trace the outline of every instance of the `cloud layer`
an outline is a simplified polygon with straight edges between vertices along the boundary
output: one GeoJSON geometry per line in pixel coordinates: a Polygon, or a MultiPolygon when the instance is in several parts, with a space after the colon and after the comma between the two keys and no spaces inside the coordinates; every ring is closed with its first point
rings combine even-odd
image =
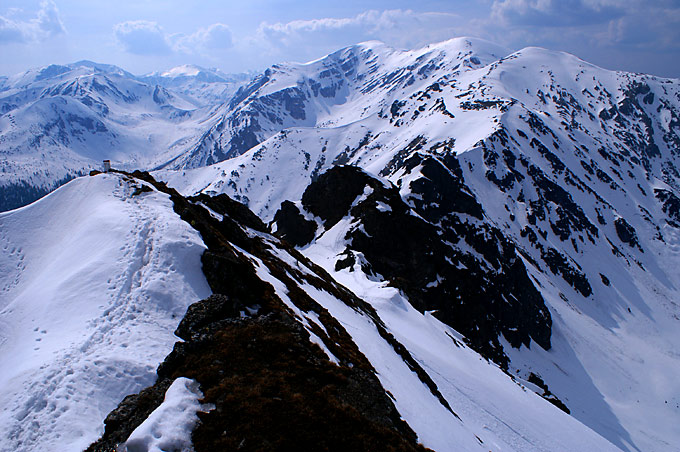
{"type": "Polygon", "coordinates": [[[309,20],[298,20],[285,23],[262,23],[256,33],[256,38],[269,45],[281,48],[288,48],[302,45],[315,46],[340,42],[345,44],[368,40],[377,39],[399,47],[413,47],[452,37],[456,35],[456,26],[462,21],[458,15],[445,12],[415,12],[411,10],[371,10],[346,18],[324,18],[309,20]]]}
{"type": "Polygon", "coordinates": [[[6,17],[0,16],[0,44],[21,43],[25,43],[38,42],[65,33],[65,28],[61,20],[58,9],[52,0],[48,0],[42,2],[35,18],[27,21],[19,21],[6,17]]]}
{"type": "Polygon", "coordinates": [[[151,55],[162,56],[174,53],[195,54],[203,54],[211,51],[228,49],[233,46],[231,31],[228,26],[220,23],[213,24],[205,28],[201,28],[189,35],[177,34],[167,34],[159,24],[149,21],[138,20],[119,23],[114,26],[114,33],[118,41],[127,52],[137,55],[151,55]]]}
{"type": "Polygon", "coordinates": [[[33,11],[20,10],[30,3],[19,0],[3,0],[0,10],[0,46],[4,46],[4,59],[0,59],[0,72],[22,70],[26,67],[82,58],[95,59],[125,65],[133,71],[149,71],[186,63],[215,66],[229,71],[258,70],[281,61],[309,61],[346,46],[374,39],[398,48],[413,48],[459,36],[481,37],[513,49],[536,46],[566,51],[607,68],[656,73],[660,75],[680,77],[680,0],[486,0],[478,2],[445,2],[441,0],[421,0],[415,3],[369,0],[363,12],[356,2],[341,2],[330,6],[305,0],[284,5],[276,3],[265,9],[258,2],[225,4],[214,0],[205,3],[211,7],[197,8],[179,0],[149,0],[111,4],[65,0],[45,0],[33,11]],[[383,9],[389,5],[408,5],[412,9],[383,9]],[[60,11],[70,21],[67,35],[60,11]]]}
{"type": "Polygon", "coordinates": [[[127,52],[138,55],[168,55],[171,51],[170,46],[162,29],[156,22],[138,20],[120,23],[114,26],[114,32],[116,37],[127,52]]]}

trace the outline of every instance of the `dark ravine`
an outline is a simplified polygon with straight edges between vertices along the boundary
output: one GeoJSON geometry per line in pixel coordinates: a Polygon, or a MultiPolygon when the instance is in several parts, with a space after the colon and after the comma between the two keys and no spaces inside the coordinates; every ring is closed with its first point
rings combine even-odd
{"type": "MultiPolygon", "coordinates": [[[[396,451],[427,450],[417,443],[416,435],[401,418],[392,401],[378,380],[372,366],[359,350],[343,327],[323,308],[298,287],[296,281],[302,280],[330,293],[357,309],[368,313],[380,328],[380,320],[372,309],[285,243],[273,238],[268,242],[264,224],[244,206],[226,196],[185,198],[146,173],[120,174],[137,188],[136,194],[143,196],[142,181],[171,196],[176,213],[200,232],[208,249],[202,257],[203,269],[214,295],[190,306],[175,332],[185,342],[179,342],[158,369],[158,380],[154,385],[126,398],[105,420],[105,433],[88,451],[115,451],[162,401],[166,390],[177,377],[197,379],[205,396],[202,402],[216,406],[208,413],[199,413],[200,421],[192,435],[195,451],[234,450],[383,450],[396,451]],[[273,287],[258,277],[254,263],[235,247],[259,258],[272,275],[286,284],[290,300],[303,312],[315,311],[324,328],[313,325],[314,332],[340,363],[334,365],[322,350],[309,340],[309,334],[275,293],[273,287]],[[268,251],[272,245],[282,246],[315,273],[311,276],[293,268],[268,251]],[[224,216],[219,222],[202,205],[224,216]]],[[[422,379],[430,379],[404,348],[402,356],[422,379]]],[[[430,391],[436,392],[436,386],[429,380],[430,391]]],[[[401,345],[392,338],[395,351],[401,345]]],[[[384,337],[392,337],[383,327],[384,337]]]]}

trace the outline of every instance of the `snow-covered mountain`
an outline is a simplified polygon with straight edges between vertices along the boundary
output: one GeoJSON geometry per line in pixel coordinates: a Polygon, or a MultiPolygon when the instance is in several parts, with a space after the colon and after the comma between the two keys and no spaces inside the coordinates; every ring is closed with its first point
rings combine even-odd
{"type": "Polygon", "coordinates": [[[246,82],[246,76],[222,77],[217,75],[207,76],[201,71],[189,72],[182,68],[154,77],[137,77],[115,66],[84,61],[65,66],[54,65],[16,75],[3,82],[0,92],[0,152],[4,157],[0,162],[0,209],[4,210],[26,204],[73,177],[99,167],[103,159],[109,159],[119,168],[152,168],[185,151],[211,125],[212,105],[227,102],[237,87],[246,82]]]}
{"type": "Polygon", "coordinates": [[[352,123],[378,111],[377,104],[384,104],[395,87],[414,84],[417,79],[432,79],[435,68],[441,73],[461,72],[497,60],[508,52],[492,43],[480,41],[481,45],[474,49],[469,40],[459,39],[411,52],[397,51],[379,42],[369,42],[341,50],[319,60],[305,64],[286,63],[273,66],[237,92],[221,117],[194,148],[170,164],[169,168],[193,168],[235,157],[282,130],[294,127],[336,127],[352,123]]]}
{"type": "MultiPolygon", "coordinates": [[[[679,218],[680,83],[676,80],[604,70],[564,53],[531,47],[496,59],[500,50],[477,40],[459,39],[404,53],[373,43],[351,47],[306,65],[291,66],[254,81],[232,119],[247,112],[254,129],[274,131],[273,123],[287,128],[270,136],[254,134],[264,141],[241,156],[204,168],[159,174],[185,193],[225,193],[247,204],[269,222],[285,200],[287,216],[299,218],[291,228],[310,231],[299,244],[304,252],[333,237],[322,255],[308,255],[342,281],[359,271],[398,288],[420,312],[437,311],[434,315],[463,333],[471,346],[506,367],[511,374],[548,386],[536,391],[554,395],[577,418],[624,450],[673,450],[677,441],[679,387],[675,378],[680,366],[675,350],[680,342],[677,275],[679,218]],[[349,203],[331,222],[304,201],[306,186],[329,168],[342,164],[354,165],[398,189],[401,201],[367,183],[365,197],[349,203]],[[540,300],[518,287],[493,290],[515,260],[520,262],[540,300]],[[403,229],[403,211],[424,221],[412,238],[403,229]],[[410,265],[397,265],[410,255],[426,249],[438,259],[413,260],[410,265]],[[323,81],[336,88],[331,98],[310,88],[323,81]],[[344,64],[349,69],[333,78],[324,70],[344,64]],[[398,222],[379,210],[402,212],[398,222]],[[265,105],[278,114],[274,120],[267,119],[265,105]],[[377,239],[395,223],[394,235],[377,239]]],[[[364,193],[360,188],[340,185],[327,189],[319,204],[336,204],[341,192],[364,193]]],[[[208,148],[217,149],[242,130],[225,127],[208,148]]]]}
{"type": "Polygon", "coordinates": [[[564,53],[531,47],[513,53],[482,40],[462,38],[404,52],[373,42],[352,46],[307,64],[278,64],[238,90],[228,103],[198,109],[182,104],[201,95],[170,87],[171,81],[210,72],[187,66],[154,77],[167,79],[165,108],[150,105],[148,120],[164,121],[169,111],[185,111],[179,123],[191,131],[172,150],[148,151],[146,165],[162,183],[143,173],[115,173],[77,179],[35,204],[0,216],[7,243],[0,265],[7,269],[0,315],[0,359],[20,353],[37,357],[3,375],[9,389],[2,405],[7,449],[83,448],[102,434],[101,421],[123,396],[136,391],[107,416],[105,433],[89,450],[111,450],[128,441],[128,449],[193,445],[196,450],[267,447],[277,437],[283,450],[304,432],[325,432],[326,436],[304,435],[318,449],[331,442],[339,450],[357,450],[357,436],[408,451],[422,446],[435,450],[569,450],[675,451],[680,441],[680,356],[680,275],[674,270],[680,259],[680,81],[604,70],[564,53]],[[148,331],[156,346],[141,340],[122,364],[111,385],[87,384],[115,352],[125,335],[142,336],[148,331]],[[31,330],[43,302],[80,306],[90,285],[115,294],[81,308],[71,322],[67,311],[50,310],[50,328],[31,330]],[[70,368],[65,378],[87,386],[61,394],[51,375],[70,368]],[[35,341],[76,363],[70,366],[26,345],[35,341]],[[107,316],[113,316],[120,340],[82,341],[87,336],[109,338],[107,316]],[[120,285],[115,275],[132,274],[132,283],[120,285]],[[100,397],[105,401],[96,411],[85,402],[100,397]],[[87,258],[98,242],[108,252],[87,258]],[[76,333],[49,335],[58,325],[76,333]],[[171,353],[173,324],[180,339],[171,353]],[[64,219],[47,226],[42,218],[53,216],[64,219]],[[253,418],[271,426],[253,430],[253,418]],[[90,351],[74,358],[77,347],[90,351]],[[183,318],[175,312],[191,305],[183,318]]]}

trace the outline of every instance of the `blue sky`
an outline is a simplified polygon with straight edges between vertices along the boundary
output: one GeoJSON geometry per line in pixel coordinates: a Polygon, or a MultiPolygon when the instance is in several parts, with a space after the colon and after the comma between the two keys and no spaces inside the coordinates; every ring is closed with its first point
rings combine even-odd
{"type": "Polygon", "coordinates": [[[95,0],[3,0],[0,4],[0,74],[9,75],[34,67],[72,62],[83,59],[118,65],[131,72],[140,74],[188,63],[219,68],[226,72],[261,70],[279,61],[307,61],[356,42],[377,39],[399,48],[412,48],[458,36],[475,36],[490,40],[515,50],[528,46],[537,46],[566,51],[606,68],[649,73],[680,78],[680,0],[469,0],[369,1],[345,0],[331,2],[279,0],[251,0],[246,2],[207,0],[146,0],[106,2],[95,0]]]}

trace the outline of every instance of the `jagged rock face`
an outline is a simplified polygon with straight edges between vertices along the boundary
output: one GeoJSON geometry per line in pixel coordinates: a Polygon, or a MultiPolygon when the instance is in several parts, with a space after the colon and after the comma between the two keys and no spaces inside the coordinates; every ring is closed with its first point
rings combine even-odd
{"type": "MultiPolygon", "coordinates": [[[[417,206],[411,207],[400,196],[399,189],[374,178],[357,168],[336,166],[322,175],[306,189],[302,197],[302,206],[307,214],[321,219],[324,229],[316,234],[324,234],[345,217],[351,226],[344,237],[346,244],[340,252],[335,269],[352,268],[359,262],[360,271],[384,278],[407,295],[412,305],[422,312],[436,311],[435,316],[464,334],[472,346],[505,367],[507,361],[498,337],[502,335],[515,347],[530,346],[532,340],[545,349],[550,349],[551,318],[543,299],[532,282],[515,248],[499,230],[481,222],[483,213],[475,198],[464,190],[464,185],[455,181],[455,172],[449,172],[438,159],[428,158],[424,166],[428,178],[418,179],[412,196],[418,198],[417,206]],[[475,254],[463,250],[472,249],[475,254]]],[[[274,222],[278,231],[300,230],[308,220],[298,211],[294,214],[276,214],[274,222]]],[[[449,160],[449,165],[455,170],[457,165],[449,160]]],[[[289,211],[294,208],[291,203],[284,208],[289,211]]]]}
{"type": "Polygon", "coordinates": [[[274,217],[274,222],[279,228],[276,232],[277,236],[282,238],[294,246],[302,246],[310,242],[314,239],[317,227],[315,222],[305,219],[295,205],[289,201],[284,201],[274,217]]]}

